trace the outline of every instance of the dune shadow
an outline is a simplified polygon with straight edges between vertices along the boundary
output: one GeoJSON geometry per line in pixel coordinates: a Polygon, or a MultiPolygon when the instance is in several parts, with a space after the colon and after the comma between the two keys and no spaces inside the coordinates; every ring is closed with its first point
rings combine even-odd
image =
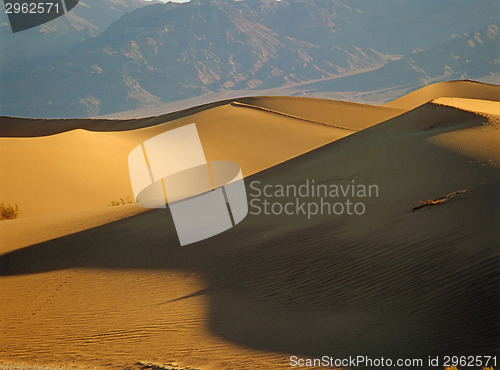
{"type": "Polygon", "coordinates": [[[454,255],[454,250],[464,242],[469,244],[466,234],[452,233],[390,243],[374,238],[368,241],[352,238],[346,240],[331,224],[311,226],[260,242],[251,236],[264,232],[258,216],[249,216],[245,223],[211,239],[180,248],[169,211],[160,210],[145,213],[99,227],[17,250],[0,256],[0,276],[8,276],[77,268],[177,270],[194,271],[202,274],[209,287],[191,296],[207,294],[210,302],[209,326],[216,335],[244,346],[265,350],[314,356],[331,355],[337,357],[361,355],[371,356],[416,357],[453,353],[461,354],[492,353],[498,348],[499,313],[498,261],[486,257],[493,246],[482,246],[483,257],[475,261],[454,255]]]}
{"type": "Polygon", "coordinates": [[[171,216],[167,210],[161,209],[148,212],[70,235],[16,250],[0,256],[0,276],[37,273],[72,268],[86,268],[139,269],[185,269],[191,252],[180,248],[171,216]]]}

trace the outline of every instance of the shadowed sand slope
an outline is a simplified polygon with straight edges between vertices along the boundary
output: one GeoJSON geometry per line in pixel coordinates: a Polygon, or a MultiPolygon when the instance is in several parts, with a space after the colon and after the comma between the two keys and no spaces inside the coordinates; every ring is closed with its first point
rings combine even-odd
{"type": "Polygon", "coordinates": [[[382,107],[405,109],[412,109],[429,101],[437,98],[444,97],[463,98],[485,100],[496,101],[500,101],[500,86],[472,81],[464,80],[454,81],[441,82],[429,85],[387,103],[382,107]]]}
{"type": "MultiPolygon", "coordinates": [[[[157,210],[1,255],[0,311],[3,316],[0,341],[0,358],[16,362],[131,368],[139,361],[167,362],[173,359],[184,365],[210,369],[288,368],[288,353],[310,356],[330,355],[339,358],[359,355],[425,359],[432,354],[498,354],[500,322],[499,239],[500,126],[497,120],[451,107],[428,103],[416,109],[246,178],[250,213],[245,220],[229,231],[181,249],[169,211],[157,210]],[[356,193],[324,195],[324,203],[364,203],[363,215],[322,213],[308,216],[292,205],[295,214],[266,215],[262,209],[264,199],[273,204],[306,202],[305,210],[322,201],[319,196],[275,193],[279,186],[302,185],[315,183],[333,187],[356,186],[356,193]],[[420,203],[459,192],[438,205],[429,205],[412,212],[420,203]],[[373,185],[371,196],[357,190],[373,185]],[[267,197],[260,192],[267,185],[267,197]]],[[[230,118],[241,108],[221,107],[230,118]]],[[[210,159],[226,153],[205,149],[210,159]]],[[[212,139],[200,124],[200,134],[208,143],[212,139]]],[[[247,157],[234,158],[230,158],[247,167],[247,157]]],[[[277,114],[246,109],[256,115],[277,114]]],[[[270,148],[248,149],[247,155],[270,148]]]]}
{"type": "Polygon", "coordinates": [[[137,119],[47,119],[23,118],[0,116],[0,137],[32,137],[52,135],[78,129],[82,129],[92,131],[120,131],[133,130],[152,126],[171,121],[188,116],[222,105],[228,104],[232,101],[221,101],[213,103],[202,105],[163,115],[137,119]]]}

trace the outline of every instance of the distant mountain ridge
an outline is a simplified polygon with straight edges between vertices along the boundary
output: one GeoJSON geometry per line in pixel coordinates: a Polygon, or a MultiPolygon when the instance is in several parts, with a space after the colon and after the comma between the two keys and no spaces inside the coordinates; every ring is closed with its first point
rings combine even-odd
{"type": "Polygon", "coordinates": [[[424,82],[461,77],[481,77],[497,70],[491,52],[498,45],[497,26],[493,23],[499,16],[493,2],[480,0],[474,3],[464,0],[442,1],[433,10],[428,0],[418,6],[410,0],[373,2],[326,0],[309,1],[301,0],[250,0],[240,1],[218,0],[194,0],[184,4],[152,4],[125,14],[97,36],[76,45],[68,55],[57,60],[38,60],[3,77],[1,89],[1,114],[40,117],[85,117],[122,111],[214,93],[236,90],[255,91],[320,81],[309,89],[301,87],[296,90],[321,90],[390,88],[395,86],[418,87],[424,82]],[[478,42],[474,52],[463,46],[463,32],[475,32],[488,27],[490,37],[480,36],[483,43],[478,42]],[[461,12],[476,9],[468,22],[443,20],[444,26],[436,23],[436,18],[445,14],[459,17],[461,12]],[[435,40],[420,39],[410,27],[419,25],[425,34],[440,31],[435,40]],[[439,40],[448,41],[445,47],[447,57],[426,59],[425,53],[440,53],[439,40]],[[449,55],[455,55],[462,64],[450,66],[452,73],[440,72],[444,63],[449,63],[449,55]],[[415,19],[416,10],[423,18],[415,19]],[[408,66],[417,70],[405,72],[408,66]],[[413,75],[421,69],[421,77],[413,75]]]}

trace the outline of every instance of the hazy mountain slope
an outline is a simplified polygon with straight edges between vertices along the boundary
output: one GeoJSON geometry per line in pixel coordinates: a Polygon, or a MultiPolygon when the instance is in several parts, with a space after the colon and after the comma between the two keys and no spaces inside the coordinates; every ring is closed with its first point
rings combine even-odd
{"type": "Polygon", "coordinates": [[[209,92],[217,94],[231,90],[266,89],[288,86],[296,93],[330,91],[364,91],[398,86],[411,89],[429,82],[466,76],[474,78],[476,74],[490,71],[491,54],[498,42],[496,29],[485,31],[493,34],[493,38],[483,34],[472,51],[464,37],[449,42],[442,48],[439,44],[455,35],[484,29],[499,17],[493,1],[474,1],[474,15],[470,17],[472,3],[464,0],[442,2],[435,6],[429,2],[377,2],[377,6],[368,2],[283,0],[279,1],[257,0],[239,1],[217,0],[205,1],[195,0],[184,4],[167,3],[147,6],[126,14],[101,34],[77,45],[66,57],[56,60],[40,60],[4,74],[1,88],[1,114],[38,117],[76,117],[101,115],[199,96],[209,92]],[[398,64],[395,60],[417,48],[434,48],[408,55],[398,64]],[[336,77],[364,72],[379,68],[378,72],[340,79],[336,77]],[[297,86],[305,82],[318,81],[335,78],[313,86],[297,86]]]}
{"type": "Polygon", "coordinates": [[[359,39],[359,46],[369,45],[382,52],[408,54],[417,49],[423,50],[440,46],[454,37],[460,36],[466,33],[473,33],[484,29],[488,24],[500,24],[500,2],[493,0],[442,0],[438,1],[428,0],[369,0],[350,0],[345,2],[350,6],[360,9],[366,18],[366,22],[360,22],[355,29],[350,30],[351,34],[359,39]]]}
{"type": "MultiPolygon", "coordinates": [[[[315,44],[291,37],[284,33],[278,33],[259,22],[261,14],[251,9],[246,2],[209,1],[184,4],[168,3],[148,6],[125,15],[97,37],[77,46],[68,57],[57,64],[58,77],[55,82],[52,75],[54,64],[31,66],[21,79],[28,85],[30,80],[39,79],[29,90],[21,92],[23,97],[32,97],[32,103],[28,107],[15,96],[5,96],[6,114],[23,111],[28,115],[49,116],[55,112],[62,116],[76,116],[100,114],[198,95],[204,92],[235,88],[271,87],[290,82],[296,82],[322,78],[351,71],[382,66],[389,58],[373,50],[362,50],[356,47],[343,49],[320,40],[315,44]]],[[[316,5],[310,17],[303,16],[302,24],[311,24],[323,8],[316,5]]],[[[19,84],[17,78],[12,84],[19,84]]]]}
{"type": "Polygon", "coordinates": [[[340,91],[369,91],[380,90],[384,93],[388,90],[398,90],[400,96],[416,89],[434,82],[450,80],[467,79],[475,79],[495,73],[500,67],[499,51],[500,47],[499,27],[495,24],[491,24],[480,32],[462,35],[439,46],[431,49],[412,53],[398,60],[389,62],[381,68],[353,76],[349,76],[327,81],[321,81],[302,85],[301,89],[310,94],[340,91]]]}
{"type": "Polygon", "coordinates": [[[3,2],[0,3],[0,49],[2,53],[0,60],[0,66],[4,72],[13,73],[12,69],[23,63],[27,63],[38,57],[54,57],[65,55],[76,44],[95,36],[107,28],[110,24],[118,19],[125,13],[150,3],[143,0],[81,0],[78,5],[65,15],[43,25],[21,32],[13,34],[8,23],[8,19],[5,13],[5,7],[3,2]]]}

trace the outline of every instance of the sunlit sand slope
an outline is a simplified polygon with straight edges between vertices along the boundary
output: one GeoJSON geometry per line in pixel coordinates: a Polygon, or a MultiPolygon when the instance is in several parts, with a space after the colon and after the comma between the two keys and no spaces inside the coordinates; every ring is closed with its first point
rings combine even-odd
{"type": "Polygon", "coordinates": [[[478,99],[456,98],[443,97],[432,100],[433,103],[446,106],[454,107],[463,110],[473,112],[484,115],[489,116],[500,116],[500,101],[482,100],[478,99]]]}
{"type": "Polygon", "coordinates": [[[116,132],[99,132],[79,129],[49,136],[29,138],[0,138],[2,150],[1,163],[2,171],[0,175],[2,201],[18,204],[23,217],[94,208],[105,207],[114,200],[127,197],[132,198],[128,169],[128,155],[131,150],[145,140],[160,133],[194,122],[198,129],[207,160],[219,160],[230,159],[240,164],[245,175],[259,171],[350,134],[354,131],[301,120],[260,110],[253,110],[231,105],[224,105],[176,120],[142,129],[116,132]]]}
{"type": "Polygon", "coordinates": [[[442,97],[464,98],[496,101],[500,101],[500,86],[472,81],[466,80],[451,81],[435,83],[424,87],[385,104],[383,107],[405,109],[412,109],[431,100],[442,97]]]}

